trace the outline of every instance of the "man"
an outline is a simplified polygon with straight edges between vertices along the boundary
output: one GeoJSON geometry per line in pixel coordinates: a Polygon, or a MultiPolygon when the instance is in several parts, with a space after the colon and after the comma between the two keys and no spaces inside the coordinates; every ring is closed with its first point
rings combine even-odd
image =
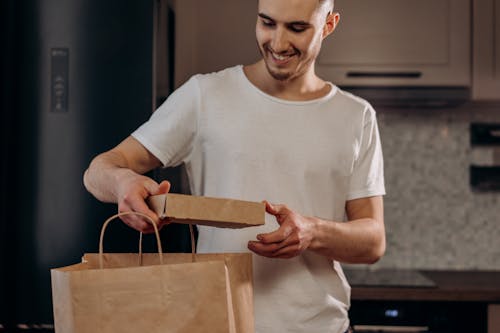
{"type": "MultiPolygon", "coordinates": [[[[185,164],[193,194],[258,201],[266,199],[266,226],[236,230],[199,227],[198,252],[240,252],[249,249],[254,252],[254,279],[256,332],[345,332],[349,325],[347,314],[349,305],[350,289],[339,263],[373,263],[383,255],[385,248],[382,196],[384,192],[382,155],[374,110],[367,102],[342,91],[332,84],[321,79],[315,73],[315,61],[325,38],[333,32],[339,21],[339,15],[333,12],[333,0],[259,0],[256,35],[262,59],[254,64],[229,68],[217,73],[195,76],[173,93],[148,121],[115,148],[96,157],[85,174],[84,181],[87,189],[102,201],[117,202],[121,211],[136,211],[148,214],[160,224],[164,223],[146,206],[144,199],[151,195],[167,192],[170,186],[166,180],[159,184],[141,174],[157,167],[185,164]]],[[[152,228],[139,218],[126,218],[125,223],[140,231],[150,232],[152,228]]]]}

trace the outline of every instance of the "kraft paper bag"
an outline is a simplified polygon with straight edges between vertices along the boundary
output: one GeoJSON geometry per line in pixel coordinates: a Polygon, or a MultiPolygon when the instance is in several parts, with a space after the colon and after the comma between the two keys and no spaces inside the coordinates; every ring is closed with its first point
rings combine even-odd
{"type": "Polygon", "coordinates": [[[146,332],[150,333],[181,332],[218,332],[239,333],[254,332],[252,266],[251,253],[196,254],[176,253],[162,254],[159,236],[154,223],[159,250],[157,254],[103,253],[103,237],[106,226],[111,220],[126,213],[120,213],[107,220],[102,229],[99,250],[99,254],[85,254],[81,263],[51,270],[52,289],[55,329],[56,333],[109,333],[146,332]]]}
{"type": "Polygon", "coordinates": [[[147,199],[148,206],[161,218],[168,218],[177,223],[194,224],[218,227],[221,228],[242,228],[263,225],[265,222],[265,204],[261,202],[256,202],[240,200],[187,195],[171,193],[151,196],[147,199]]]}

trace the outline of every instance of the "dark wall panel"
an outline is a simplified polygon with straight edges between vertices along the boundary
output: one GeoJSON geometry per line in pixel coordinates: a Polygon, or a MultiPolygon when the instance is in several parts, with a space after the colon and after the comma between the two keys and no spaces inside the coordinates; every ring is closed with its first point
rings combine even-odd
{"type": "MultiPolygon", "coordinates": [[[[85,191],[82,182],[83,172],[93,156],[114,146],[150,116],[152,105],[152,42],[153,2],[138,0],[71,0],[67,1],[49,0],[28,0],[20,2],[16,20],[23,29],[16,33],[19,45],[16,54],[19,67],[18,97],[13,138],[17,154],[10,168],[16,183],[9,220],[16,219],[10,231],[9,250],[15,254],[15,264],[11,271],[13,287],[11,294],[12,317],[8,320],[17,323],[52,323],[52,310],[50,280],[50,268],[63,266],[78,262],[84,252],[96,251],[99,229],[104,219],[116,211],[115,205],[100,203],[85,191]]],[[[108,235],[107,249],[119,251],[136,250],[136,234],[118,224],[108,235]]]]}

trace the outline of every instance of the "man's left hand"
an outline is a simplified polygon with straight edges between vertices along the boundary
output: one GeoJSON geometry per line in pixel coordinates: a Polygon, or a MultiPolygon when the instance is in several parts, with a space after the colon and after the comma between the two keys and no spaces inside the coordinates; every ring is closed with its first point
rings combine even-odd
{"type": "Polygon", "coordinates": [[[266,207],[266,212],[275,216],[280,227],[276,230],[270,233],[262,234],[257,235],[258,241],[249,241],[248,246],[249,249],[259,255],[272,258],[291,258],[299,255],[309,247],[313,239],[315,227],[313,218],[303,216],[293,211],[284,205],[275,205],[265,201],[266,207]]]}

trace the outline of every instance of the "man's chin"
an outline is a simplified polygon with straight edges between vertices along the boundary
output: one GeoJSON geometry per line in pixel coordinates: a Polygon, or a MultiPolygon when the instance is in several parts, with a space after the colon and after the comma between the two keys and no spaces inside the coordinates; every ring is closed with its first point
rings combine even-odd
{"type": "Polygon", "coordinates": [[[267,66],[266,65],[268,73],[276,80],[281,81],[287,81],[293,75],[289,72],[282,72],[274,70],[273,70],[267,66]]]}
{"type": "Polygon", "coordinates": [[[276,80],[283,82],[287,81],[287,80],[292,76],[287,73],[274,73],[270,72],[271,76],[276,80]]]}

